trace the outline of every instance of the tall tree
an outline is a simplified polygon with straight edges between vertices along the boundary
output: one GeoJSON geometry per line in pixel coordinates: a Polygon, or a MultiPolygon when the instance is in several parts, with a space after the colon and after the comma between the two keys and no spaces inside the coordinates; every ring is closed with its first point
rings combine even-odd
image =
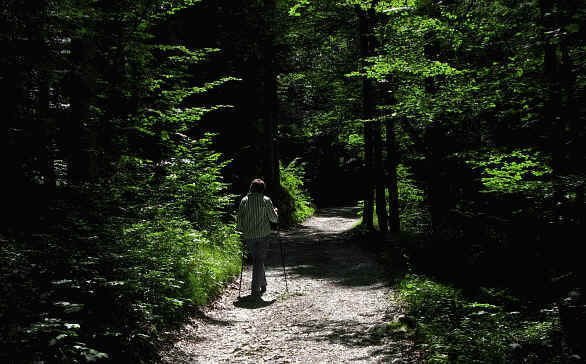
{"type": "Polygon", "coordinates": [[[275,38],[276,0],[264,0],[263,17],[263,39],[262,46],[263,52],[262,56],[263,60],[263,120],[264,144],[265,148],[264,155],[264,174],[268,187],[269,195],[278,202],[280,187],[280,178],[277,137],[278,107],[277,86],[277,82],[275,66],[275,53],[274,46],[275,38]]]}
{"type": "MultiPolygon", "coordinates": [[[[374,189],[376,177],[375,170],[375,153],[374,149],[376,128],[374,126],[376,114],[376,84],[374,79],[364,76],[362,82],[362,113],[361,115],[364,125],[365,175],[364,205],[363,216],[363,224],[370,229],[374,228],[373,222],[374,206],[374,189]]],[[[372,8],[365,9],[360,5],[356,5],[355,7],[359,20],[359,32],[360,52],[363,68],[367,63],[367,58],[373,56],[375,49],[372,8]]]]}
{"type": "Polygon", "coordinates": [[[91,107],[95,106],[97,74],[96,70],[97,52],[97,46],[94,40],[87,38],[80,38],[72,41],[72,63],[73,67],[71,71],[69,88],[70,92],[71,106],[69,120],[65,129],[64,138],[67,142],[68,166],[68,177],[71,183],[77,183],[97,179],[98,171],[96,158],[97,150],[97,127],[95,118],[92,114],[91,107]]]}
{"type": "MultiPolygon", "coordinates": [[[[385,115],[386,143],[387,155],[386,161],[387,179],[386,181],[389,199],[388,206],[389,231],[392,233],[397,233],[401,231],[400,217],[398,184],[397,171],[398,165],[400,158],[396,140],[397,116],[396,112],[389,115],[385,115]]],[[[389,81],[391,85],[390,89],[386,89],[384,101],[386,105],[396,105],[396,100],[391,94],[393,90],[393,80],[392,77],[389,81]]]]}
{"type": "Polygon", "coordinates": [[[382,129],[381,125],[382,121],[379,116],[374,122],[373,135],[374,133],[374,146],[373,150],[374,154],[374,165],[375,175],[374,173],[375,181],[376,211],[379,228],[382,233],[387,233],[389,229],[388,222],[386,192],[386,177],[385,166],[383,163],[383,152],[382,129]]]}

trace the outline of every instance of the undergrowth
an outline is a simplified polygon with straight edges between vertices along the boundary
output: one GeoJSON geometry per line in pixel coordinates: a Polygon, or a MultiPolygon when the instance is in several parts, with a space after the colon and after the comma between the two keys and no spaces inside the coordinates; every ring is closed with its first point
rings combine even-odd
{"type": "Polygon", "coordinates": [[[233,198],[225,191],[226,185],[221,182],[219,156],[207,148],[205,139],[186,147],[184,158],[170,158],[161,163],[130,157],[120,161],[118,173],[105,183],[61,187],[57,200],[52,202],[47,225],[42,231],[3,238],[0,254],[0,278],[3,282],[0,303],[0,362],[15,363],[81,363],[102,361],[133,363],[147,362],[156,358],[162,332],[185,319],[188,315],[215,297],[240,268],[240,242],[233,223],[228,220],[226,208],[233,198]]]}
{"type": "Polygon", "coordinates": [[[140,362],[156,355],[159,333],[167,326],[182,319],[192,310],[218,294],[227,281],[238,273],[240,266],[239,242],[230,228],[215,232],[216,236],[207,235],[191,228],[189,222],[178,220],[156,220],[130,225],[122,234],[109,236],[97,231],[86,237],[78,236],[66,240],[47,235],[35,242],[10,241],[2,246],[0,276],[3,281],[0,309],[1,327],[3,333],[0,355],[0,361],[11,363],[26,363],[38,361],[50,363],[79,363],[107,360],[140,362]]]}
{"type": "Polygon", "coordinates": [[[294,159],[285,167],[280,163],[281,185],[282,190],[281,193],[282,197],[280,203],[280,215],[283,222],[287,225],[291,225],[302,222],[314,213],[315,209],[312,205],[309,195],[304,188],[304,163],[299,163],[299,159],[294,159]]]}
{"type": "MultiPolygon", "coordinates": [[[[434,279],[433,270],[449,270],[454,265],[461,265],[462,273],[466,275],[464,262],[442,262],[440,256],[423,258],[431,253],[422,244],[421,237],[430,231],[430,218],[423,200],[423,192],[413,181],[407,167],[398,166],[400,211],[402,233],[394,237],[395,242],[376,247],[379,259],[388,269],[397,288],[394,298],[399,300],[405,308],[406,316],[388,325],[389,332],[415,339],[418,349],[427,352],[427,363],[564,363],[564,356],[558,306],[553,303],[541,305],[538,310],[534,305],[527,305],[526,298],[517,297],[512,290],[504,288],[482,288],[466,293],[448,280],[434,279]]],[[[374,229],[378,230],[377,216],[373,213],[374,229]]],[[[358,205],[363,208],[363,201],[358,205]]]]}
{"type": "Polygon", "coordinates": [[[513,309],[518,303],[516,298],[504,290],[483,289],[480,297],[469,298],[464,296],[461,291],[451,286],[420,275],[406,274],[398,285],[398,296],[406,307],[407,315],[417,321],[417,335],[420,347],[427,351],[429,363],[561,363],[562,354],[559,349],[561,337],[557,308],[554,304],[533,313],[523,308],[513,309]]]}

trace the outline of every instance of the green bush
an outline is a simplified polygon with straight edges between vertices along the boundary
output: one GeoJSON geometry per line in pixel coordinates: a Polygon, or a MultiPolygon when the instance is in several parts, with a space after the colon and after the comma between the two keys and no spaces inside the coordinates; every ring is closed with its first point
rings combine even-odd
{"type": "MultiPolygon", "coordinates": [[[[552,363],[561,362],[561,352],[555,350],[560,331],[558,316],[555,307],[543,309],[537,313],[514,311],[508,311],[505,306],[473,301],[463,296],[460,291],[451,286],[439,283],[425,277],[416,275],[406,275],[399,285],[399,296],[407,308],[407,314],[417,322],[417,331],[422,347],[428,350],[428,363],[494,363],[525,362],[543,362],[552,363]]],[[[497,299],[502,302],[502,296],[497,299]]]]}
{"type": "Polygon", "coordinates": [[[185,302],[201,305],[209,301],[240,268],[240,243],[233,224],[227,225],[228,206],[234,197],[226,192],[226,186],[221,180],[221,170],[227,164],[220,161],[220,155],[210,150],[211,135],[197,140],[191,140],[184,136],[174,142],[181,148],[176,148],[173,157],[157,163],[135,159],[128,160],[125,170],[121,172],[124,183],[117,184],[143,193],[145,202],[135,214],[139,219],[124,229],[123,240],[130,258],[135,262],[134,276],[137,284],[145,287],[145,292],[152,294],[147,301],[152,302],[157,311],[166,310],[171,312],[176,308],[182,307],[185,302]]]}
{"type": "Polygon", "coordinates": [[[400,222],[403,231],[416,232],[422,232],[429,228],[430,224],[430,217],[428,212],[423,204],[424,196],[424,192],[422,188],[417,185],[412,177],[412,173],[409,167],[399,163],[397,169],[398,191],[399,196],[400,216],[400,222]]]}
{"type": "Polygon", "coordinates": [[[125,231],[124,238],[129,260],[133,262],[133,283],[149,294],[145,296],[145,307],[154,306],[160,311],[171,313],[186,302],[202,305],[208,302],[210,298],[219,293],[226,283],[239,271],[240,265],[239,241],[231,226],[211,234],[194,230],[189,222],[178,220],[156,220],[136,224],[125,231]]]}
{"type": "Polygon", "coordinates": [[[178,148],[165,159],[157,162],[130,156],[123,157],[119,162],[117,173],[106,181],[78,186],[63,186],[59,192],[63,200],[56,202],[51,214],[51,230],[27,238],[4,241],[0,250],[0,277],[4,283],[1,292],[6,299],[0,301],[1,331],[6,333],[0,346],[0,361],[20,357],[22,362],[89,362],[107,358],[117,362],[140,362],[154,358],[159,333],[166,327],[186,317],[193,309],[210,301],[240,269],[240,243],[233,224],[229,224],[228,207],[233,197],[228,194],[220,176],[222,165],[219,155],[210,150],[208,137],[194,142],[182,137],[179,141],[184,148],[178,148]]]}
{"type": "Polygon", "coordinates": [[[480,192],[491,193],[509,194],[522,193],[535,196],[542,196],[548,193],[552,187],[551,176],[552,172],[551,163],[542,153],[531,149],[522,149],[507,152],[471,153],[466,157],[470,158],[465,162],[480,172],[482,185],[483,184],[484,189],[480,192]]]}
{"type": "Polygon", "coordinates": [[[298,223],[303,221],[313,214],[315,210],[312,206],[311,201],[307,193],[303,188],[304,164],[299,164],[299,159],[295,159],[285,167],[280,163],[281,185],[282,189],[281,194],[281,200],[279,205],[281,218],[281,221],[288,225],[298,223]]]}

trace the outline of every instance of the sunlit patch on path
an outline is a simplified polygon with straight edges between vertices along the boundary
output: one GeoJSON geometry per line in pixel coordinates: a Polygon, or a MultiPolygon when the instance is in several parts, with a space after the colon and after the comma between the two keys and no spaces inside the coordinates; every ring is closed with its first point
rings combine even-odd
{"type": "Polygon", "coordinates": [[[400,314],[400,308],[389,300],[390,287],[386,285],[383,272],[374,259],[354,244],[341,237],[340,233],[353,227],[358,221],[354,210],[349,208],[325,209],[298,228],[283,233],[272,243],[267,265],[268,291],[259,302],[247,297],[251,276],[250,266],[243,274],[242,298],[238,298],[238,280],[228,287],[221,298],[205,309],[201,317],[194,317],[179,333],[180,340],[161,356],[164,363],[225,362],[315,363],[320,362],[393,362],[399,363],[418,362],[410,353],[412,345],[410,341],[379,334],[376,328],[400,314]],[[279,246],[282,242],[286,256],[288,293],[285,288],[285,281],[281,264],[279,246]]]}

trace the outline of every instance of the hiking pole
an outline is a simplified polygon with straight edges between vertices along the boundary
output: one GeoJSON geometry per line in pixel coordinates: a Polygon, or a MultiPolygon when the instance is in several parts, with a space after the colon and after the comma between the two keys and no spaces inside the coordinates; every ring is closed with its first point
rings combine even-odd
{"type": "Polygon", "coordinates": [[[281,258],[284,276],[285,280],[286,288],[286,292],[289,293],[288,290],[287,278],[285,265],[284,256],[284,252],[283,245],[281,237],[279,225],[277,225],[277,230],[278,238],[280,246],[281,258]]]}
{"type": "Polygon", "coordinates": [[[244,246],[242,246],[242,259],[240,276],[239,287],[239,293],[238,297],[241,298],[241,292],[242,278],[244,265],[245,257],[245,253],[244,246]]]}

